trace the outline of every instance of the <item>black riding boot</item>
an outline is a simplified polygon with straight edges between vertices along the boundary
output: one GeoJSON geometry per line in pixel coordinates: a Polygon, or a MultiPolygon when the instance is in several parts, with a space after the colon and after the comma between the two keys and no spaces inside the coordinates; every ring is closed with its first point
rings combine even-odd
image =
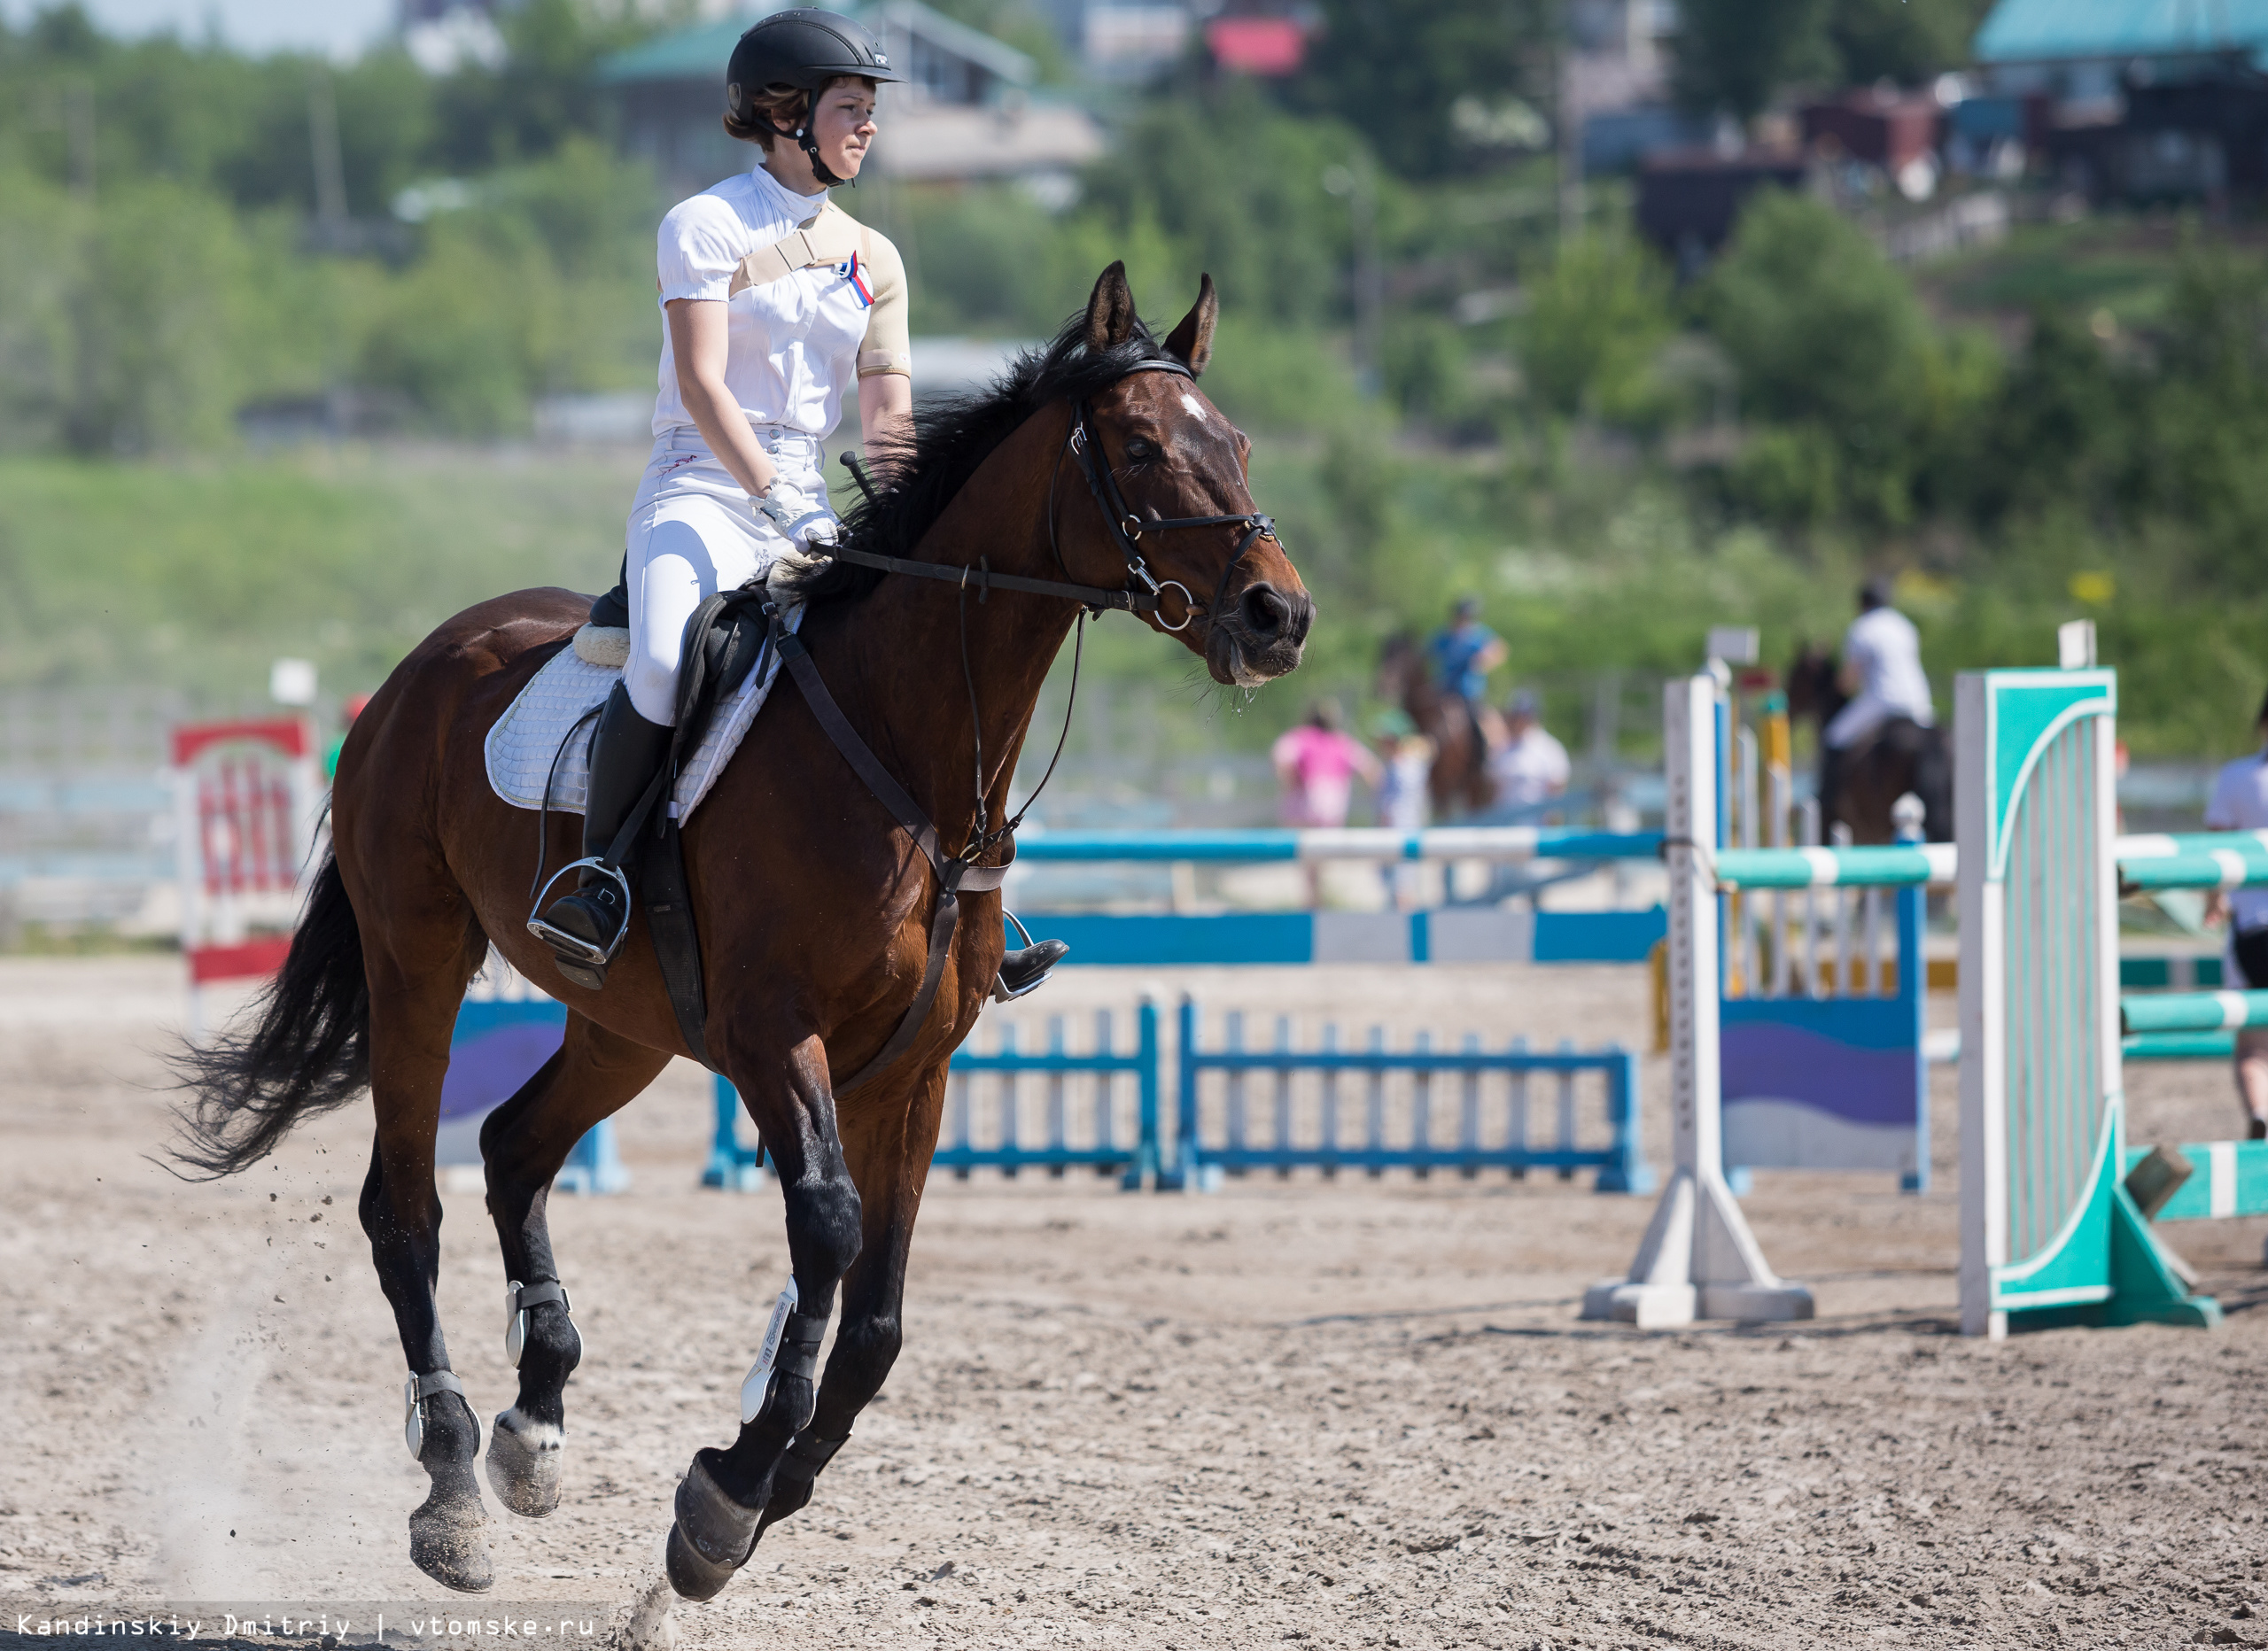
{"type": "MultiPolygon", "coordinates": [[[[668,754],[672,728],[648,721],[634,709],[625,686],[617,683],[600,717],[591,763],[583,842],[585,857],[603,856],[668,754]]],[[[629,913],[622,886],[607,871],[586,866],[577,892],[555,901],[540,921],[591,949],[588,955],[571,953],[537,929],[538,936],[552,942],[559,972],[572,983],[594,991],[603,988],[609,963],[629,913]]]]}
{"type": "Polygon", "coordinates": [[[1051,939],[1038,942],[1027,948],[1006,952],[1001,962],[994,994],[996,1001],[1007,1002],[1037,989],[1069,950],[1066,942],[1051,939]]]}

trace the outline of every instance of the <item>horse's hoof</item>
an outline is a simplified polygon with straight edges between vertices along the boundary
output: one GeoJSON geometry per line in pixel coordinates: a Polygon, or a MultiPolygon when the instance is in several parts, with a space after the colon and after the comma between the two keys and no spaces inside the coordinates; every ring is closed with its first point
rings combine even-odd
{"type": "Polygon", "coordinates": [[[706,1602],[720,1593],[734,1575],[735,1566],[713,1564],[698,1553],[679,1525],[672,1524],[665,1545],[665,1570],[670,1586],[680,1597],[692,1602],[706,1602]]]}
{"type": "Polygon", "coordinates": [[[673,1535],[680,1533],[692,1548],[709,1566],[724,1568],[726,1573],[746,1563],[755,1548],[761,1509],[746,1508],[728,1497],[714,1480],[703,1459],[709,1452],[699,1453],[678,1488],[674,1500],[675,1525],[673,1535]]]}
{"type": "Polygon", "coordinates": [[[485,1538],[485,1515],[475,1492],[468,1499],[462,1492],[445,1500],[438,1487],[409,1517],[411,1558],[420,1570],[448,1588],[463,1593],[482,1593],[493,1588],[494,1575],[485,1538]]]}
{"type": "Polygon", "coordinates": [[[524,1419],[516,1407],[496,1416],[486,1456],[486,1474],[491,1486],[507,1509],[526,1517],[541,1518],[552,1513],[561,1501],[563,1460],[563,1431],[555,1425],[524,1419]]]}

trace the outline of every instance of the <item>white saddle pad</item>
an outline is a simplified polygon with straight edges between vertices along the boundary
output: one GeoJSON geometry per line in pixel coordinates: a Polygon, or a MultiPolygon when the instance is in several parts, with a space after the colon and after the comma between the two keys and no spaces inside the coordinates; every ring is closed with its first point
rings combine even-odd
{"type": "MultiPolygon", "coordinates": [[[[594,663],[571,645],[546,663],[493,726],[484,745],[488,778],[498,796],[514,806],[534,810],[544,806],[548,780],[548,805],[553,811],[582,813],[586,802],[591,724],[586,724],[561,748],[574,724],[604,701],[623,675],[620,666],[594,663]]],[[[766,660],[762,674],[752,670],[732,698],[720,703],[696,751],[680,774],[674,797],[679,819],[687,818],[738,748],[778,674],[777,656],[766,660]]],[[[786,614],[787,629],[799,629],[802,609],[796,607],[786,614]]]]}

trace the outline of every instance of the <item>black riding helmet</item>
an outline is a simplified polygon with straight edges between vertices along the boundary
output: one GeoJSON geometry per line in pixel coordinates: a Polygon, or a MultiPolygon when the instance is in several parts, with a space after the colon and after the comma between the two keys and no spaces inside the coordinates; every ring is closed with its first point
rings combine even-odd
{"type": "Polygon", "coordinates": [[[905,77],[892,70],[887,55],[865,27],[840,13],[812,7],[776,12],[756,23],[738,39],[726,69],[727,106],[737,118],[750,118],[753,99],[769,89],[788,85],[810,94],[803,123],[791,132],[774,128],[779,136],[795,138],[810,159],[818,180],[830,187],[843,182],[822,161],[812,132],[812,117],[819,91],[833,79],[851,75],[880,82],[900,82],[905,77]]]}

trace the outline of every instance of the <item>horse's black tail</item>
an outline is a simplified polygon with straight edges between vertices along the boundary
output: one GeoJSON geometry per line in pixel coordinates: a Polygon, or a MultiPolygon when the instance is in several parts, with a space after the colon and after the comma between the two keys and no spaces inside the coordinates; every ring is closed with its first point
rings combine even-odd
{"type": "Polygon", "coordinates": [[[256,1023],[248,1030],[221,1033],[209,1046],[185,1050],[172,1063],[189,1099],[176,1110],[183,1132],[169,1155],[195,1179],[214,1179],[244,1170],[268,1154],[298,1121],[347,1104],[368,1087],[369,1002],[358,924],[335,859],[327,854],[281,972],[259,1000],[256,1023]]]}

